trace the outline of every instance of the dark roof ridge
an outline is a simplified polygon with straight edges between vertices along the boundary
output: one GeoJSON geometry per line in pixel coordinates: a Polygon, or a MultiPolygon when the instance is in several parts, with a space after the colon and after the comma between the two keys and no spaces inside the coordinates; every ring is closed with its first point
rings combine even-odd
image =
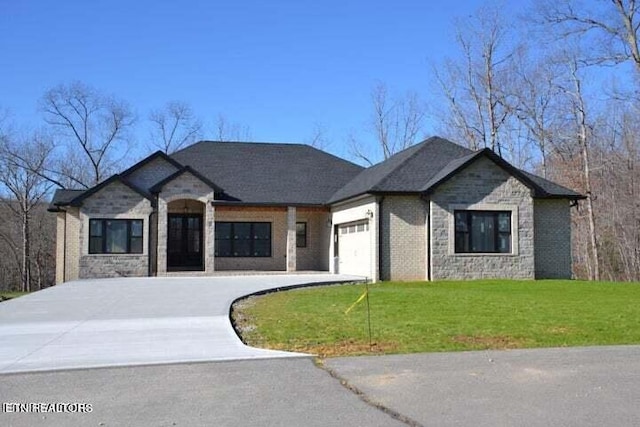
{"type": "Polygon", "coordinates": [[[275,142],[247,141],[238,141],[216,140],[212,140],[204,139],[206,140],[201,140],[180,149],[170,154],[171,157],[176,154],[199,145],[204,144],[220,144],[253,145],[261,145],[268,146],[266,145],[279,146],[293,146],[312,147],[308,144],[301,143],[295,142],[275,142]]]}

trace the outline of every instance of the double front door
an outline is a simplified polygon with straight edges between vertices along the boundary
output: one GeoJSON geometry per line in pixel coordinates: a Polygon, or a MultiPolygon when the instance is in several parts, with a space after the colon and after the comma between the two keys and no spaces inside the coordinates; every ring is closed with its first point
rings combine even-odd
{"type": "Polygon", "coordinates": [[[204,270],[202,245],[203,241],[203,218],[201,214],[168,214],[167,266],[169,270],[204,270]]]}

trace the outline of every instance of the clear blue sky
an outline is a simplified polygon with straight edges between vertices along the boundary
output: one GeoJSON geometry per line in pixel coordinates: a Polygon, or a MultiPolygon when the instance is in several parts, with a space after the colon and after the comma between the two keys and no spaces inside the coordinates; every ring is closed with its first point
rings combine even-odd
{"type": "MultiPolygon", "coordinates": [[[[138,142],[143,142],[147,135],[143,126],[150,109],[159,107],[171,99],[188,102],[207,125],[221,112],[230,120],[250,127],[253,139],[259,141],[302,142],[310,138],[315,123],[322,123],[327,129],[332,151],[346,156],[341,147],[350,131],[363,131],[370,109],[370,90],[376,81],[384,81],[394,91],[416,90],[428,99],[430,64],[439,60],[453,48],[453,19],[473,14],[480,1],[409,0],[405,1],[295,1],[173,1],[123,0],[61,1],[0,0],[0,106],[10,109],[19,124],[33,126],[41,124],[36,104],[45,90],[58,84],[79,80],[128,101],[139,116],[138,142]]],[[[519,3],[509,1],[510,8],[519,3]]]]}

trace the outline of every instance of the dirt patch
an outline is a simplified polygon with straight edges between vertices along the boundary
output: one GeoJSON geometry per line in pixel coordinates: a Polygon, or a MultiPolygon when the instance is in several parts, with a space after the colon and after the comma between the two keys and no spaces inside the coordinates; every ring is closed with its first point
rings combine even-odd
{"type": "Polygon", "coordinates": [[[266,348],[277,350],[291,351],[314,354],[321,358],[357,355],[364,355],[392,353],[398,348],[398,344],[394,342],[373,342],[370,346],[368,342],[349,340],[325,344],[315,343],[307,343],[285,344],[279,343],[270,345],[266,348]]]}
{"type": "Polygon", "coordinates": [[[517,338],[505,335],[489,336],[481,336],[459,335],[451,338],[452,342],[469,345],[474,348],[502,350],[503,349],[513,349],[525,347],[527,342],[525,339],[517,338]]]}
{"type": "Polygon", "coordinates": [[[231,308],[231,322],[233,327],[243,342],[245,342],[245,338],[243,335],[251,332],[256,329],[253,319],[245,315],[246,309],[255,305],[255,301],[256,297],[251,296],[235,302],[231,308]]]}

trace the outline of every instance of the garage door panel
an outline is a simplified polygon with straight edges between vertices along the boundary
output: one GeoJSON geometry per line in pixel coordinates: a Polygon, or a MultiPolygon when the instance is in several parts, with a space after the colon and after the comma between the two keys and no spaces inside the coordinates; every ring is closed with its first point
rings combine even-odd
{"type": "Polygon", "coordinates": [[[349,274],[363,276],[371,276],[371,238],[368,221],[359,221],[359,222],[347,224],[339,226],[338,242],[339,248],[339,272],[342,274],[349,274]]]}

